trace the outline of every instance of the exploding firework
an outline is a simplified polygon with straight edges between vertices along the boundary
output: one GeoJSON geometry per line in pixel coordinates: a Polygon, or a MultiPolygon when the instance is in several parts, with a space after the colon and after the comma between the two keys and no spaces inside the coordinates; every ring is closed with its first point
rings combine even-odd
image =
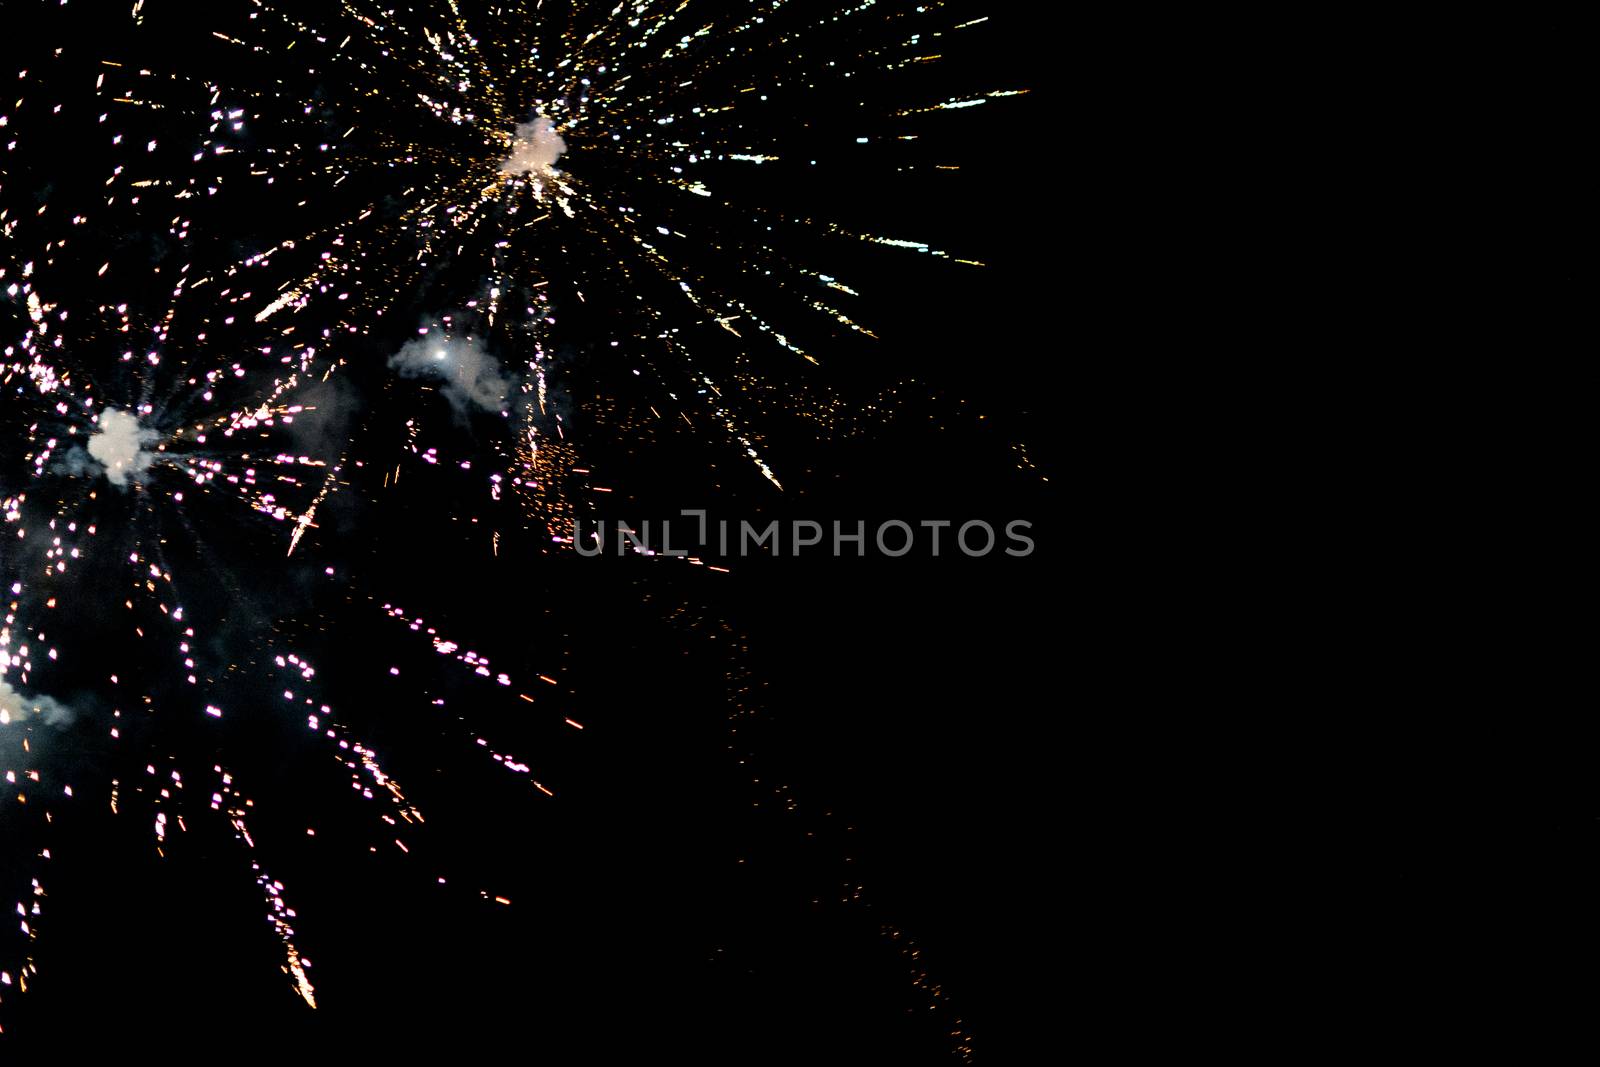
{"type": "MultiPolygon", "coordinates": [[[[218,816],[248,859],[294,992],[311,1008],[318,1003],[285,888],[257,858],[256,809],[219,733],[235,716],[274,715],[335,758],[387,845],[410,857],[427,818],[379,753],[320,692],[318,670],[269,620],[273,568],[241,562],[315,556],[319,514],[425,467],[463,479],[477,551],[528,531],[552,554],[570,548],[571,518],[602,495],[573,431],[575,352],[603,366],[631,435],[678,427],[707,438],[763,492],[779,493],[800,478],[769,461],[753,382],[782,390],[876,338],[863,298],[873,273],[916,258],[974,271],[983,265],[911,231],[879,231],[849,209],[850,192],[943,176],[934,141],[940,119],[1023,93],[1009,84],[951,95],[926,76],[988,22],[935,5],[758,3],[711,9],[692,3],[423,3],[407,9],[244,0],[216,12],[203,32],[142,1],[104,41],[68,35],[18,72],[16,98],[0,103],[0,278],[7,451],[0,469],[5,614],[0,636],[0,754],[8,781],[5,891],[18,901],[19,936],[0,944],[0,1013],[39,971],[55,812],[90,798],[147,827],[162,854],[198,813],[218,816]],[[49,165],[63,143],[95,143],[106,169],[58,179],[49,165]]],[[[562,701],[561,669],[510,672],[375,587],[361,591],[374,630],[400,623],[434,656],[518,702],[545,703],[558,730],[583,731],[576,707],[562,701]]],[[[530,803],[555,796],[546,770],[465,716],[450,726],[497,770],[526,781],[530,803]]]]}

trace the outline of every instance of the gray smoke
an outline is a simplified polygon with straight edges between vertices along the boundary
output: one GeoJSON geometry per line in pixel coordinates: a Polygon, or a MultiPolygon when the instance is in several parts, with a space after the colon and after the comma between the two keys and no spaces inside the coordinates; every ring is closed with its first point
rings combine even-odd
{"type": "MultiPolygon", "coordinates": [[[[161,437],[157,431],[141,427],[136,416],[118,409],[106,408],[98,419],[98,428],[88,441],[88,456],[98,464],[109,481],[118,487],[126,487],[130,479],[141,480],[155,460],[155,453],[147,450],[146,446],[154,443],[161,437]]],[[[86,473],[94,468],[83,467],[82,461],[69,457],[68,464],[78,467],[77,473],[86,473]]]]}
{"type": "Polygon", "coordinates": [[[0,678],[0,720],[11,723],[19,722],[37,712],[48,725],[59,726],[71,725],[76,715],[71,708],[47,696],[40,695],[28,697],[15,690],[4,678],[0,678]]]}
{"type": "Polygon", "coordinates": [[[443,382],[440,392],[461,417],[473,409],[496,412],[503,411],[516,383],[483,348],[481,341],[474,337],[447,338],[440,327],[434,326],[423,336],[407,342],[398,353],[390,358],[388,365],[409,378],[431,378],[443,382]]]}
{"type": "Polygon", "coordinates": [[[304,409],[288,427],[288,434],[296,449],[306,455],[325,458],[336,456],[348,445],[351,420],[363,407],[357,389],[343,378],[335,377],[314,384],[294,393],[293,404],[304,409]]]}
{"type": "Polygon", "coordinates": [[[566,151],[566,144],[550,119],[537,116],[533,121],[518,125],[512,142],[512,154],[500,165],[501,174],[510,176],[531,172],[537,176],[545,176],[551,172],[556,161],[566,151]]]}

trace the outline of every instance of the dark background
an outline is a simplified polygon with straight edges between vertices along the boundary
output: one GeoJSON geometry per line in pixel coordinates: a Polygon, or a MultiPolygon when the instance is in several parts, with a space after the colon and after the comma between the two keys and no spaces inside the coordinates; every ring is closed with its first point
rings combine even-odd
{"type": "MultiPolygon", "coordinates": [[[[763,454],[786,481],[780,497],[715,439],[685,429],[642,444],[588,413],[590,399],[626,396],[629,364],[603,362],[607,311],[557,299],[570,417],[591,482],[617,488],[601,517],[638,520],[709,506],[715,518],[1031,520],[1033,557],[734,560],[731,575],[660,561],[585,559],[545,551],[540,534],[486,504],[479,483],[410,461],[397,488],[382,485],[409,416],[443,424],[438,400],[393,386],[381,362],[410,324],[351,343],[363,399],[351,478],[293,561],[282,560],[282,536],[219,504],[198,500],[169,548],[193,615],[222,617],[210,661],[231,664],[266,714],[231,713],[222,723],[149,723],[141,743],[190,777],[186,832],[158,858],[137,799],[116,816],[93,789],[56,832],[33,992],[6,995],[6,1039],[20,1047],[94,1049],[113,1031],[129,1048],[322,1050],[520,1052],[566,1061],[666,1053],[702,1062],[943,1062],[970,1036],[977,1060],[1013,1060],[1025,1034],[1064,1012],[1052,977],[1071,955],[1072,812],[1064,799],[1084,751],[1061,738],[1076,715],[1060,492],[1067,481],[1065,431],[1093,401],[1082,387],[1106,353],[1069,344],[1081,307],[1067,219],[1096,213],[1071,195],[1077,120],[1045,87],[1048,46],[1023,7],[989,6],[994,25],[947,78],[1033,94],[938,118],[960,172],[946,184],[903,184],[887,176],[821,192],[803,175],[759,175],[774,203],[798,199],[869,222],[883,214],[921,221],[910,232],[988,263],[982,270],[873,250],[824,262],[873,283],[866,309],[881,339],[812,368],[772,367],[779,392],[819,383],[857,406],[896,391],[895,414],[847,434],[812,435],[775,400],[761,425],[763,454]],[[405,855],[297,715],[272,713],[271,657],[290,647],[318,665],[317,699],[372,747],[429,819],[405,855]],[[249,859],[283,882],[320,1001],[313,1014],[290,991],[249,859]],[[381,606],[394,602],[514,675],[534,707],[439,656],[381,606]],[[204,809],[211,786],[199,773],[221,757],[258,804],[249,854],[204,809]],[[527,759],[554,799],[488,761],[473,735],[527,759]],[[482,530],[503,531],[497,555],[482,530]]],[[[105,165],[67,136],[28,160],[37,188],[95,180],[105,165]]],[[[497,431],[476,423],[431,437],[469,452],[497,431]]],[[[276,224],[269,213],[233,220],[241,250],[276,224]]],[[[186,37],[166,41],[183,63],[217,62],[186,37]]],[[[84,756],[83,781],[121,771],[84,756]]],[[[105,620],[83,620],[77,641],[92,641],[105,620]]],[[[171,683],[149,673],[158,704],[171,683]]]]}

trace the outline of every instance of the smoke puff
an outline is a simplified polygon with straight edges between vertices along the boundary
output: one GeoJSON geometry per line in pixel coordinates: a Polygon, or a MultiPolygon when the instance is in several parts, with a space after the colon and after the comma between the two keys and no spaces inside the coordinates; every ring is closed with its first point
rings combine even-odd
{"type": "Polygon", "coordinates": [[[155,460],[155,454],[144,448],[159,439],[159,432],[141,427],[136,417],[127,412],[108,407],[100,416],[98,430],[88,441],[88,454],[103,467],[107,479],[119,487],[126,487],[130,478],[140,481],[155,460]]]}
{"type": "Polygon", "coordinates": [[[408,341],[387,363],[406,377],[438,379],[444,383],[440,391],[460,417],[473,409],[498,412],[504,409],[504,401],[516,387],[514,380],[503,373],[497,362],[483,350],[481,342],[474,337],[450,338],[436,335],[443,331],[435,326],[428,335],[408,341]]]}
{"type": "Polygon", "coordinates": [[[538,116],[531,122],[518,125],[513,139],[511,156],[501,163],[501,174],[509,176],[530,172],[539,175],[548,175],[556,161],[566,150],[566,144],[550,119],[538,116]]]}
{"type": "Polygon", "coordinates": [[[360,395],[356,388],[343,378],[335,377],[312,385],[295,393],[294,402],[305,409],[286,429],[298,452],[314,456],[336,454],[348,444],[351,418],[362,408],[360,395]]]}
{"type": "Polygon", "coordinates": [[[69,725],[74,721],[75,715],[72,709],[47,696],[43,695],[28,697],[13,689],[5,679],[0,678],[0,711],[4,711],[6,720],[10,722],[20,722],[37,709],[46,724],[59,727],[69,725]]]}
{"type": "Polygon", "coordinates": [[[72,446],[60,454],[51,467],[52,472],[73,477],[99,477],[105,470],[104,466],[89,456],[82,447],[72,446]]]}

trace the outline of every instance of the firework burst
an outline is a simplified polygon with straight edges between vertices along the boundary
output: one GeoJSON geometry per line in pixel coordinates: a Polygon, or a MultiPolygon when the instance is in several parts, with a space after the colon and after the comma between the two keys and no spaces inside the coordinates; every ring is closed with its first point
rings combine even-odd
{"type": "MultiPolygon", "coordinates": [[[[0,375],[9,448],[1,459],[0,757],[6,775],[4,901],[16,900],[19,925],[0,945],[0,1013],[36,978],[56,813],[69,804],[107,801],[166,850],[197,814],[219,815],[248,860],[296,995],[318,1005],[285,887],[258,858],[250,785],[216,752],[230,717],[262,713],[256,690],[282,691],[268,713],[298,725],[342,767],[385,841],[409,856],[426,814],[317,689],[317,669],[280,635],[237,637],[252,581],[233,560],[313,554],[319,514],[362,477],[388,486],[415,464],[460,473],[486,507],[554,553],[570,548],[571,519],[599,493],[574,435],[562,354],[580,350],[614,368],[639,416],[708,436],[766,492],[780,492],[797,477],[769,463],[747,382],[789,383],[838,357],[868,352],[876,330],[862,307],[873,277],[908,257],[982,266],[913,232],[879,232],[849,210],[851,191],[942,175],[927,141],[941,116],[1020,94],[1013,85],[937,94],[926,74],[987,21],[932,4],[700,3],[424,2],[402,10],[351,0],[334,5],[246,0],[208,12],[202,30],[176,11],[140,1],[101,41],[69,33],[17,73],[15,97],[0,103],[0,375]],[[374,392],[408,415],[392,438],[352,416],[374,392]],[[62,144],[93,144],[103,167],[57,176],[62,144]]],[[[561,729],[582,731],[578,710],[560,701],[560,670],[511,672],[373,590],[374,627],[402,623],[435,656],[529,704],[544,698],[561,729]]],[[[553,797],[548,770],[468,721],[459,729],[490,765],[529,783],[529,800],[553,797]]]]}

